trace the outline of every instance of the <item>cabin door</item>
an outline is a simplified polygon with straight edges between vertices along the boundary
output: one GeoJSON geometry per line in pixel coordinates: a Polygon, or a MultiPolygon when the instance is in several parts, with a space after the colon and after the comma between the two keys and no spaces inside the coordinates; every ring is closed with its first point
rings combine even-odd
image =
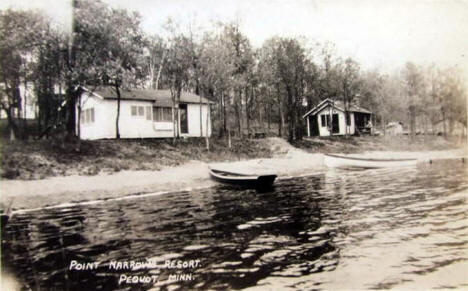
{"type": "Polygon", "coordinates": [[[181,134],[188,134],[188,119],[187,104],[179,104],[180,120],[180,128],[181,134]]]}
{"type": "Polygon", "coordinates": [[[332,133],[338,133],[340,132],[339,123],[339,115],[337,114],[333,114],[332,117],[332,133]]]}
{"type": "Polygon", "coordinates": [[[309,118],[310,134],[310,136],[318,136],[319,134],[318,120],[317,115],[311,115],[307,118],[309,118]]]}

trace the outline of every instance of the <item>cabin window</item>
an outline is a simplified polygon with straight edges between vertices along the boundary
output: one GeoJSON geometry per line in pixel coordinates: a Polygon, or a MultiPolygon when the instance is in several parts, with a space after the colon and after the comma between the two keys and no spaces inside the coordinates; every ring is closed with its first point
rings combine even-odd
{"type": "Polygon", "coordinates": [[[347,126],[350,126],[351,124],[350,113],[348,112],[347,111],[345,117],[346,115],[346,122],[347,126]]]}
{"type": "Polygon", "coordinates": [[[144,107],[142,106],[138,106],[138,116],[144,116],[144,107]]]}
{"type": "Polygon", "coordinates": [[[153,121],[158,122],[171,122],[172,120],[172,109],[167,107],[153,107],[153,121]]]}
{"type": "Polygon", "coordinates": [[[150,106],[146,106],[146,120],[152,120],[152,107],[150,106]]]}
{"type": "Polygon", "coordinates": [[[323,127],[327,127],[330,123],[330,116],[328,115],[321,115],[321,126],[323,127]]]}
{"type": "Polygon", "coordinates": [[[170,108],[163,108],[163,120],[166,121],[172,121],[173,117],[172,113],[172,109],[170,108]]]}
{"type": "Polygon", "coordinates": [[[95,119],[95,115],[94,108],[90,108],[88,109],[82,110],[80,118],[80,122],[83,124],[85,124],[94,123],[95,119]]]}
{"type": "Polygon", "coordinates": [[[145,107],[143,106],[131,106],[131,116],[137,116],[141,117],[145,116],[145,107]]]}

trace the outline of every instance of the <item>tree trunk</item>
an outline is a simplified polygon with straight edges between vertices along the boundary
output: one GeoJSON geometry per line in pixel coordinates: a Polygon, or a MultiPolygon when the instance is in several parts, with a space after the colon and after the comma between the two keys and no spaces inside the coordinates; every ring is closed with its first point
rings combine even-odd
{"type": "Polygon", "coordinates": [[[199,97],[199,103],[200,111],[199,109],[200,119],[200,137],[203,137],[203,133],[202,118],[202,98],[200,94],[199,97]]]}
{"type": "MultiPolygon", "coordinates": [[[[223,124],[223,118],[222,103],[222,98],[221,96],[221,101],[216,105],[217,107],[218,120],[220,121],[219,127],[217,129],[218,133],[218,137],[222,137],[224,136],[224,132],[222,122],[223,124]]],[[[214,95],[216,96],[215,93],[214,95]]]]}
{"type": "Polygon", "coordinates": [[[240,98],[241,98],[241,94],[242,93],[238,92],[238,97],[235,103],[236,120],[239,137],[242,138],[243,136],[242,131],[241,118],[242,120],[241,107],[242,106],[240,98]]]}
{"type": "Polygon", "coordinates": [[[294,130],[295,126],[294,113],[294,103],[292,94],[290,89],[289,86],[286,86],[287,96],[287,101],[286,105],[288,126],[288,141],[290,142],[294,140],[294,130]]]}
{"type": "Polygon", "coordinates": [[[81,118],[82,110],[81,101],[81,97],[80,95],[78,102],[78,108],[77,125],[77,131],[78,139],[82,138],[81,137],[81,118]]]}
{"type": "Polygon", "coordinates": [[[435,135],[435,126],[434,121],[435,120],[431,119],[431,134],[434,135],[435,135]]]}
{"type": "Polygon", "coordinates": [[[348,105],[347,103],[346,92],[343,96],[344,111],[345,117],[345,138],[347,139],[349,138],[348,129],[347,121],[348,109],[348,105]]]}
{"type": "Polygon", "coordinates": [[[283,107],[280,101],[279,111],[280,115],[280,119],[279,123],[278,132],[279,137],[282,137],[283,133],[283,131],[282,133],[285,123],[283,107]]]}
{"type": "Polygon", "coordinates": [[[175,101],[173,101],[172,113],[173,129],[173,144],[175,144],[176,143],[177,129],[176,114],[175,101]]]}
{"type": "Polygon", "coordinates": [[[384,137],[386,134],[386,123],[384,114],[381,114],[381,123],[384,137]]]}
{"type": "Polygon", "coordinates": [[[250,95],[250,97],[246,97],[249,96],[246,91],[245,109],[246,119],[246,125],[248,134],[250,137],[251,132],[250,127],[251,118],[250,117],[250,106],[252,105],[253,95],[253,86],[251,86],[250,95]]]}
{"type": "Polygon", "coordinates": [[[270,131],[271,127],[271,106],[268,102],[266,106],[266,108],[265,106],[267,116],[268,132],[270,131]]]}
{"type": "Polygon", "coordinates": [[[7,115],[8,125],[8,126],[10,130],[10,140],[14,140],[18,137],[19,133],[19,129],[14,120],[13,114],[12,110],[14,109],[11,107],[7,109],[9,110],[5,110],[7,115]]]}
{"type": "Polygon", "coordinates": [[[165,51],[163,51],[163,54],[160,66],[159,67],[157,75],[155,84],[154,89],[158,90],[159,88],[159,82],[163,66],[165,59],[165,51]]]}
{"type": "Polygon", "coordinates": [[[257,102],[257,106],[259,115],[258,118],[258,122],[260,127],[263,132],[265,131],[264,120],[264,113],[262,109],[263,109],[260,102],[257,102]]]}
{"type": "Polygon", "coordinates": [[[155,65],[150,57],[149,63],[150,72],[149,70],[150,80],[150,88],[152,89],[156,89],[155,84],[155,65]]]}
{"type": "Polygon", "coordinates": [[[23,137],[24,139],[28,139],[29,134],[27,120],[27,92],[28,88],[27,87],[27,82],[25,78],[24,81],[24,89],[25,87],[23,99],[24,105],[23,116],[22,121],[23,133],[23,137]]]}
{"type": "Polygon", "coordinates": [[[443,134],[445,139],[447,139],[446,124],[446,115],[444,109],[442,112],[443,131],[443,134]]]}
{"type": "Polygon", "coordinates": [[[250,136],[250,118],[249,113],[248,106],[246,103],[246,124],[247,132],[250,136]]]}
{"type": "Polygon", "coordinates": [[[372,114],[372,116],[374,120],[370,129],[371,136],[374,136],[374,127],[377,125],[376,114],[372,114]]]}
{"type": "Polygon", "coordinates": [[[237,126],[239,137],[241,138],[243,137],[242,133],[241,118],[241,114],[240,110],[239,105],[236,105],[235,109],[236,111],[237,126]]]}
{"type": "Polygon", "coordinates": [[[410,135],[412,139],[414,138],[415,134],[415,118],[413,110],[411,109],[412,105],[410,107],[409,117],[410,121],[410,135]]]}
{"type": "Polygon", "coordinates": [[[172,106],[172,114],[173,132],[173,144],[177,143],[176,142],[177,132],[178,131],[177,126],[176,117],[177,119],[176,112],[176,107],[178,106],[176,103],[176,97],[174,91],[173,93],[171,88],[171,90],[172,106]]]}
{"type": "Polygon", "coordinates": [[[222,100],[222,104],[223,120],[223,133],[226,134],[227,130],[227,122],[226,109],[225,98],[224,91],[222,91],[222,96],[221,94],[222,100]]]}
{"type": "Polygon", "coordinates": [[[176,106],[176,111],[177,129],[177,138],[180,138],[180,102],[181,88],[178,88],[177,90],[176,101],[177,105],[176,106]]]}
{"type": "MultiPolygon", "coordinates": [[[[70,140],[76,136],[76,108],[75,110],[78,95],[81,94],[81,89],[76,87],[72,80],[68,80],[66,93],[68,98],[67,103],[67,110],[68,112],[66,124],[67,135],[70,140]]],[[[68,59],[71,72],[75,66],[77,48],[76,50],[75,42],[73,37],[73,33],[77,32],[77,26],[76,11],[78,7],[78,0],[72,0],[72,37],[69,38],[68,51],[68,59]]]]}
{"type": "Polygon", "coordinates": [[[119,123],[120,115],[120,109],[121,97],[119,87],[119,85],[117,81],[115,83],[115,87],[117,95],[117,107],[116,124],[115,122],[116,130],[116,139],[120,139],[119,123]]]}
{"type": "Polygon", "coordinates": [[[425,113],[424,118],[424,135],[426,136],[428,132],[428,117],[425,113]]]}
{"type": "Polygon", "coordinates": [[[76,137],[76,114],[75,110],[76,104],[78,97],[81,92],[78,91],[80,90],[73,90],[73,87],[72,87],[68,89],[67,116],[67,124],[66,122],[67,135],[69,139],[76,137]]]}

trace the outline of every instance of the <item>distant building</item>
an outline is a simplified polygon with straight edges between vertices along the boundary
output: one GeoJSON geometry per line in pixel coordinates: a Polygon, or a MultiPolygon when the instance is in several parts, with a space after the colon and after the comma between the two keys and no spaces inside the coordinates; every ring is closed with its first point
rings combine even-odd
{"type": "Polygon", "coordinates": [[[345,115],[345,109],[342,101],[334,101],[327,98],[309,111],[302,117],[306,119],[307,127],[307,136],[326,136],[351,134],[370,133],[372,128],[371,119],[372,113],[366,109],[352,104],[348,110],[348,116],[345,115]]]}
{"type": "Polygon", "coordinates": [[[386,134],[389,135],[394,136],[399,135],[403,135],[404,131],[402,122],[397,122],[393,121],[395,122],[389,122],[386,126],[386,134]]]}
{"type": "MultiPolygon", "coordinates": [[[[174,108],[169,90],[127,90],[121,89],[121,95],[119,125],[120,138],[165,138],[174,136],[173,117],[177,122],[176,129],[181,137],[200,137],[200,129],[203,136],[211,136],[211,117],[209,107],[212,102],[195,94],[186,92],[181,92],[178,117],[174,108]]],[[[95,139],[116,138],[117,94],[111,87],[102,87],[92,92],[86,89],[81,99],[80,139],[95,139]]],[[[77,106],[77,123],[78,127],[78,104],[77,106]]]]}

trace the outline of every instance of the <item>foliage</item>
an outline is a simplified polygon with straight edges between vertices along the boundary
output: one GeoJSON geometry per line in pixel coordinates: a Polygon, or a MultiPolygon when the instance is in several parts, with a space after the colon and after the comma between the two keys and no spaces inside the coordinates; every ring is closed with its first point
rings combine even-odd
{"type": "MultiPolygon", "coordinates": [[[[26,102],[19,92],[20,83],[34,82],[39,112],[38,123],[43,130],[54,126],[58,131],[64,125],[72,135],[75,128],[75,105],[79,103],[81,94],[80,87],[85,86],[92,90],[99,85],[113,85],[119,97],[119,89],[136,88],[170,89],[176,111],[182,91],[189,91],[215,101],[212,111],[214,130],[220,136],[235,134],[241,138],[246,134],[278,128],[278,135],[287,136],[290,141],[300,139],[305,132],[302,114],[326,98],[344,101],[345,110],[356,104],[371,110],[382,129],[390,121],[402,121],[414,135],[421,131],[432,132],[442,123],[445,135],[451,135],[458,123],[466,127],[466,90],[460,71],[453,68],[439,69],[434,66],[425,68],[409,62],[397,74],[383,74],[376,70],[366,71],[352,58],[338,58],[333,45],[328,43],[311,46],[302,38],[271,37],[259,48],[253,48],[248,37],[241,31],[239,23],[219,23],[214,30],[203,33],[197,29],[184,32],[173,21],[166,24],[166,37],[159,35],[147,36],[142,32],[139,14],[114,8],[99,0],[73,0],[73,27],[71,35],[52,27],[50,20],[38,12],[7,10],[1,12],[0,67],[0,108],[6,115],[15,135],[22,137],[16,117],[21,115],[21,102],[26,102]]],[[[118,117],[115,124],[118,133],[118,117]]]]}
{"type": "Polygon", "coordinates": [[[47,32],[48,26],[47,21],[41,14],[31,11],[23,11],[8,10],[4,11],[0,11],[0,66],[0,109],[7,115],[9,126],[12,131],[12,137],[21,136],[26,133],[20,133],[20,128],[16,123],[15,118],[21,118],[21,114],[22,102],[25,102],[20,93],[20,85],[25,84],[33,78],[32,70],[34,61],[33,56],[41,44],[47,32]],[[14,117],[14,108],[18,113],[14,117]]]}

